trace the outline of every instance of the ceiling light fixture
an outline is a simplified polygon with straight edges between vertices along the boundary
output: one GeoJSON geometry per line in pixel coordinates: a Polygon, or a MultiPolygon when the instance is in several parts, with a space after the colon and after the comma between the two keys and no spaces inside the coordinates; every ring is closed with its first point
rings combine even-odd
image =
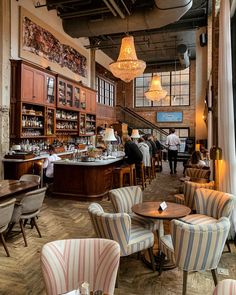
{"type": "Polygon", "coordinates": [[[133,36],[127,36],[122,39],[118,60],[114,62],[109,65],[111,71],[114,76],[119,78],[123,81],[125,82],[129,82],[133,80],[135,78],[143,74],[144,71],[146,67],[146,63],[142,60],[138,60],[137,57],[135,48],[134,44],[134,40],[133,36]]]}
{"type": "Polygon", "coordinates": [[[167,96],[167,91],[163,89],[162,89],[160,76],[156,74],[154,74],[152,78],[151,83],[149,90],[144,93],[146,98],[153,101],[159,101],[167,96]]]}

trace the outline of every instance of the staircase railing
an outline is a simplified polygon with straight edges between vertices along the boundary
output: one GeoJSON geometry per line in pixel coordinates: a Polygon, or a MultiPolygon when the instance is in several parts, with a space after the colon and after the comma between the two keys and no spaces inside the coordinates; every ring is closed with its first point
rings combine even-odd
{"type": "Polygon", "coordinates": [[[120,105],[116,105],[125,113],[128,114],[139,121],[140,121],[150,128],[153,129],[155,129],[162,134],[166,136],[169,134],[163,130],[157,125],[149,121],[138,114],[138,113],[127,107],[124,107],[120,105]]]}

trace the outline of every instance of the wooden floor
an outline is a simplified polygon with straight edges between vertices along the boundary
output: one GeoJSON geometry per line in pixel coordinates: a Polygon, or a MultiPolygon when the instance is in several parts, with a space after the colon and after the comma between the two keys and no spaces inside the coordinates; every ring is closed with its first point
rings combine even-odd
{"type": "MultiPolygon", "coordinates": [[[[38,223],[43,237],[39,238],[35,229],[27,228],[26,233],[29,246],[25,248],[21,234],[16,234],[10,238],[7,242],[11,256],[10,258],[6,257],[2,245],[0,245],[0,295],[40,295],[45,294],[44,286],[40,269],[40,252],[43,245],[47,242],[60,239],[74,238],[95,237],[94,232],[87,212],[88,202],[78,202],[47,197],[39,217],[38,223]]],[[[181,294],[182,286],[182,273],[177,269],[163,272],[161,276],[151,271],[134,255],[121,260],[119,287],[114,294],[141,294],[149,295],[160,294],[166,295],[175,294],[181,294]]],[[[144,196],[145,200],[165,200],[172,201],[177,188],[180,184],[178,179],[182,174],[182,163],[179,164],[179,171],[178,175],[170,175],[166,162],[164,165],[164,172],[158,173],[155,181],[145,189],[144,196]]],[[[212,294],[214,287],[210,272],[204,273],[194,273],[189,275],[188,284],[188,294],[212,294]]],[[[234,245],[230,244],[234,253],[227,253],[222,256],[219,266],[229,271],[229,276],[218,275],[219,280],[226,278],[232,278],[236,279],[236,253],[234,245]]],[[[100,202],[106,211],[112,211],[110,202],[107,200],[100,202]]]]}

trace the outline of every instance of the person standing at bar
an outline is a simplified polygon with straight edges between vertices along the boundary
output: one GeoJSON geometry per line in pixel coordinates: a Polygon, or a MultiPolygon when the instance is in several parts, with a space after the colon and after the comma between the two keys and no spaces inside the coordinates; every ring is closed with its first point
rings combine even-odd
{"type": "Polygon", "coordinates": [[[166,140],[166,144],[168,148],[168,158],[170,170],[170,174],[173,174],[173,170],[172,161],[174,161],[174,172],[176,175],[177,171],[177,163],[178,147],[179,147],[181,143],[179,138],[175,133],[175,129],[173,128],[170,129],[170,133],[167,137],[166,140]]]}

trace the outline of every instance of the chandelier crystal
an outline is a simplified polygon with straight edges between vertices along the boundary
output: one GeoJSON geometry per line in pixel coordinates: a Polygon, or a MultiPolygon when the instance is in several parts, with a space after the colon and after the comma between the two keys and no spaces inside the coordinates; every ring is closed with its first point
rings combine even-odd
{"type": "Polygon", "coordinates": [[[114,62],[109,65],[110,69],[112,73],[115,77],[119,78],[125,82],[129,82],[133,80],[135,78],[143,74],[144,71],[146,67],[146,63],[142,60],[138,60],[137,57],[135,48],[134,44],[134,40],[133,36],[127,36],[122,39],[122,41],[118,59],[117,62],[114,62]]]}
{"type": "Polygon", "coordinates": [[[163,89],[162,88],[161,83],[160,76],[155,74],[152,78],[151,83],[149,90],[144,93],[146,98],[153,101],[159,101],[167,96],[167,91],[163,89]]]}

